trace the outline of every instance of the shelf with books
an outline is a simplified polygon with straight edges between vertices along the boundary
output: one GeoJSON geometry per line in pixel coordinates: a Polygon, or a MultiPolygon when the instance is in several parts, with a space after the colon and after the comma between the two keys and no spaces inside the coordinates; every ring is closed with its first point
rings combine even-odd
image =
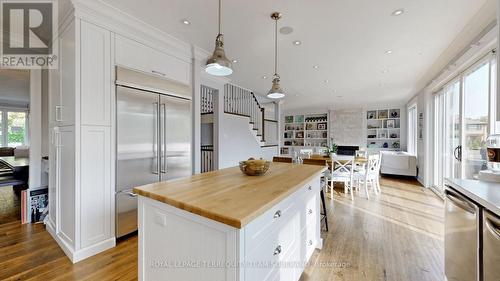
{"type": "Polygon", "coordinates": [[[401,119],[401,113],[400,109],[375,109],[366,111],[366,136],[367,148],[370,150],[400,150],[401,146],[401,128],[402,124],[401,119]]]}
{"type": "Polygon", "coordinates": [[[319,148],[328,146],[329,128],[329,124],[328,113],[301,113],[299,114],[290,114],[284,116],[283,141],[282,145],[285,147],[292,148],[287,152],[293,152],[302,148],[319,148]]]}

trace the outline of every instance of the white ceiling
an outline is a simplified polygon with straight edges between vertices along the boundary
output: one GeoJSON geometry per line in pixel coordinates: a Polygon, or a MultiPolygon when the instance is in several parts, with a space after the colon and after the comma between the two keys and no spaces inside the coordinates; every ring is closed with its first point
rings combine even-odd
{"type": "Polygon", "coordinates": [[[30,98],[29,83],[29,71],[25,70],[14,70],[0,69],[0,103],[11,102],[16,102],[29,103],[30,98]]]}
{"type": "MultiPolygon", "coordinates": [[[[282,79],[282,85],[288,95],[285,99],[286,108],[291,109],[303,107],[314,108],[363,106],[379,103],[404,103],[424,86],[421,78],[447,48],[468,22],[488,0],[298,0],[288,1],[280,0],[223,0],[223,31],[227,56],[238,61],[234,67],[235,73],[229,77],[233,82],[263,95],[270,89],[273,70],[273,44],[274,32],[273,21],[269,18],[270,12],[277,11],[284,13],[278,25],[294,27],[293,34],[279,36],[279,73],[282,79]],[[391,16],[391,12],[402,7],[406,12],[398,17],[391,16]],[[291,43],[296,40],[302,41],[302,45],[296,47],[291,43]],[[393,55],[384,54],[389,49],[393,50],[393,55]],[[313,65],[320,65],[318,70],[313,69],[313,65]],[[270,78],[262,79],[263,74],[270,78]]],[[[134,0],[102,0],[115,7],[152,25],[179,39],[196,45],[212,52],[217,29],[217,0],[144,0],[139,2],[134,0]],[[184,18],[190,21],[191,25],[181,24],[184,18]]]]}

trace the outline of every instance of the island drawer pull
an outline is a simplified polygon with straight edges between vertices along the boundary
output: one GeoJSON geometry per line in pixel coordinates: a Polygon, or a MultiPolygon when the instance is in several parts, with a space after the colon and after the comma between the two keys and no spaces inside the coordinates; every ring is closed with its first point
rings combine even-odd
{"type": "Polygon", "coordinates": [[[311,240],[309,240],[308,245],[311,246],[313,245],[313,241],[311,240]]]}
{"type": "Polygon", "coordinates": [[[274,250],[274,254],[275,256],[280,254],[282,250],[282,249],[280,245],[274,250]]]}
{"type": "Polygon", "coordinates": [[[282,214],[281,210],[278,210],[274,215],[274,219],[280,218],[282,215],[282,214]]]}
{"type": "Polygon", "coordinates": [[[308,214],[312,214],[313,212],[312,208],[311,210],[310,208],[308,211],[308,214]]]}
{"type": "Polygon", "coordinates": [[[166,74],[155,70],[151,70],[152,73],[157,75],[164,76],[165,78],[166,74]]]}
{"type": "Polygon", "coordinates": [[[309,186],[308,189],[310,192],[312,190],[312,186],[309,186]]]}

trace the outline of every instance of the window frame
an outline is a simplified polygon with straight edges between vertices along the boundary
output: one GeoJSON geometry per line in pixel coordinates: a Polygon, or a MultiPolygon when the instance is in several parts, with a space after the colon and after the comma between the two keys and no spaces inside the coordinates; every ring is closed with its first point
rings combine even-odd
{"type": "Polygon", "coordinates": [[[9,147],[8,138],[8,114],[12,112],[17,112],[25,113],[25,125],[24,138],[24,142],[22,145],[28,146],[29,144],[29,110],[25,108],[0,107],[0,113],[2,121],[2,123],[0,129],[2,131],[2,135],[0,137],[0,147],[9,147]]]}
{"type": "Polygon", "coordinates": [[[411,154],[412,155],[417,156],[418,150],[418,121],[417,104],[416,102],[407,107],[408,125],[407,139],[408,138],[407,152],[411,154]]]}

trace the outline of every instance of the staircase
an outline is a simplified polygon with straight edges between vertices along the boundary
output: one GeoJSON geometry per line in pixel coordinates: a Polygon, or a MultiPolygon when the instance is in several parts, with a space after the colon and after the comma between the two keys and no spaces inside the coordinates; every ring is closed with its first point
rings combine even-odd
{"type": "Polygon", "coordinates": [[[249,127],[257,143],[262,147],[266,145],[265,138],[265,128],[264,109],[258,101],[253,92],[231,84],[226,84],[224,94],[224,113],[247,117],[249,118],[249,127]]]}

